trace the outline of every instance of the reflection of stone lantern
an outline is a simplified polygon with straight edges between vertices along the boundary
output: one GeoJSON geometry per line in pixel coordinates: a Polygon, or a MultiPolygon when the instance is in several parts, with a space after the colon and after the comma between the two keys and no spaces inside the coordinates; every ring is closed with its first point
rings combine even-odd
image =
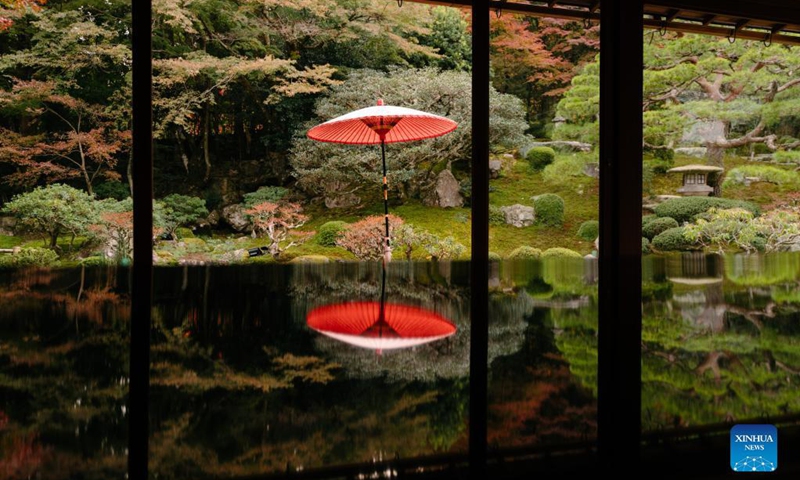
{"type": "Polygon", "coordinates": [[[687,166],[676,167],[667,171],[671,173],[683,173],[683,179],[682,186],[676,191],[685,196],[714,196],[714,187],[708,184],[709,179],[719,175],[724,169],[720,167],[705,165],[685,165],[687,166]]]}

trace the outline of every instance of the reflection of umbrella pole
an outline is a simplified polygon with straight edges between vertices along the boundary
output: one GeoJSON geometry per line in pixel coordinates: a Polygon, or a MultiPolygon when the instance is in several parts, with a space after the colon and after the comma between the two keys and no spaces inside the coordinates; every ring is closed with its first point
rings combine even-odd
{"type": "Polygon", "coordinates": [[[381,148],[383,172],[383,197],[384,203],[385,225],[384,252],[384,260],[390,260],[391,250],[389,236],[388,200],[388,188],[387,171],[385,155],[385,140],[384,136],[381,136],[381,148]]]}
{"type": "MultiPolygon", "coordinates": [[[[382,264],[382,278],[381,291],[378,324],[380,324],[379,337],[383,337],[383,327],[386,323],[385,316],[385,300],[386,278],[386,258],[384,257],[382,264]]],[[[376,352],[378,355],[382,355],[382,349],[377,349],[376,352]]],[[[387,240],[388,242],[388,235],[387,240]]],[[[387,226],[388,229],[388,223],[387,226]]]]}

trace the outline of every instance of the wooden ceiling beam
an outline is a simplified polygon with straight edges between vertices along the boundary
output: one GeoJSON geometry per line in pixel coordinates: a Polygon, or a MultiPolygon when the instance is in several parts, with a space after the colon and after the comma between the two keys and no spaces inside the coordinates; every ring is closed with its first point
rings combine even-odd
{"type": "MultiPolygon", "coordinates": [[[[800,22],[800,10],[789,6],[787,18],[782,22],[767,19],[755,14],[760,9],[750,6],[760,2],[749,2],[747,8],[738,2],[732,2],[730,8],[722,8],[724,1],[710,0],[701,7],[688,5],[685,0],[648,0],[646,4],[657,8],[646,15],[654,19],[644,18],[644,26],[662,31],[669,30],[726,37],[733,41],[737,39],[766,41],[792,45],[800,45],[800,31],[795,31],[800,22]],[[708,3],[720,6],[719,10],[711,7],[708,3]],[[795,22],[794,11],[799,14],[795,22]],[[751,17],[742,13],[753,13],[751,17]]],[[[489,0],[490,10],[587,22],[600,20],[601,0],[593,0],[584,4],[585,8],[577,8],[573,2],[559,3],[564,0],[549,1],[535,5],[508,0],[489,0]]],[[[463,9],[471,9],[472,0],[405,0],[410,2],[446,6],[463,9]]],[[[773,8],[769,16],[776,15],[773,8]]]]}
{"type": "MultiPolygon", "coordinates": [[[[697,23],[669,23],[665,24],[658,20],[644,18],[644,23],[645,27],[673,31],[702,34],[728,38],[734,41],[738,39],[744,40],[765,41],[766,37],[764,32],[744,29],[737,30],[729,28],[713,26],[707,26],[697,23]]],[[[794,36],[778,34],[773,34],[771,39],[773,43],[778,43],[792,45],[800,45],[800,36],[794,36]]]]}

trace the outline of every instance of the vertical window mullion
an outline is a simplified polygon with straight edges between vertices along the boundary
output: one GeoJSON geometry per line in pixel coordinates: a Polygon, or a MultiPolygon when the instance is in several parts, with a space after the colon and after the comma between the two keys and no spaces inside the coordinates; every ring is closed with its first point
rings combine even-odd
{"type": "Polygon", "coordinates": [[[470,320],[471,329],[470,348],[469,462],[472,479],[485,478],[487,446],[487,399],[488,343],[489,211],[489,90],[490,86],[489,69],[489,0],[473,0],[472,11],[472,181],[471,267],[470,272],[471,297],[470,320]]]}
{"type": "Polygon", "coordinates": [[[128,472],[130,480],[145,480],[148,476],[148,434],[149,360],[152,293],[152,227],[153,223],[152,122],[152,48],[151,44],[152,24],[151,0],[135,0],[131,2],[132,8],[132,82],[133,218],[134,227],[133,241],[131,333],[129,379],[129,439],[128,472]]]}
{"type": "Polygon", "coordinates": [[[643,65],[643,5],[641,1],[603,0],[601,8],[600,78],[600,197],[599,296],[598,363],[598,450],[602,464],[609,472],[630,469],[639,456],[641,432],[641,293],[642,117],[643,65]]]}

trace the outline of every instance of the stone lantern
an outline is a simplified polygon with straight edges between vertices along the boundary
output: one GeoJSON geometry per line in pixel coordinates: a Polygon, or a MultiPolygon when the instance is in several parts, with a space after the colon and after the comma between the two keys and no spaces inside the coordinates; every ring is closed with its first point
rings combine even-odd
{"type": "Polygon", "coordinates": [[[714,196],[714,187],[708,184],[709,177],[718,176],[724,169],[716,166],[702,165],[684,165],[686,166],[676,167],[667,171],[671,173],[683,173],[683,179],[682,186],[676,191],[684,196],[714,196]]]}

